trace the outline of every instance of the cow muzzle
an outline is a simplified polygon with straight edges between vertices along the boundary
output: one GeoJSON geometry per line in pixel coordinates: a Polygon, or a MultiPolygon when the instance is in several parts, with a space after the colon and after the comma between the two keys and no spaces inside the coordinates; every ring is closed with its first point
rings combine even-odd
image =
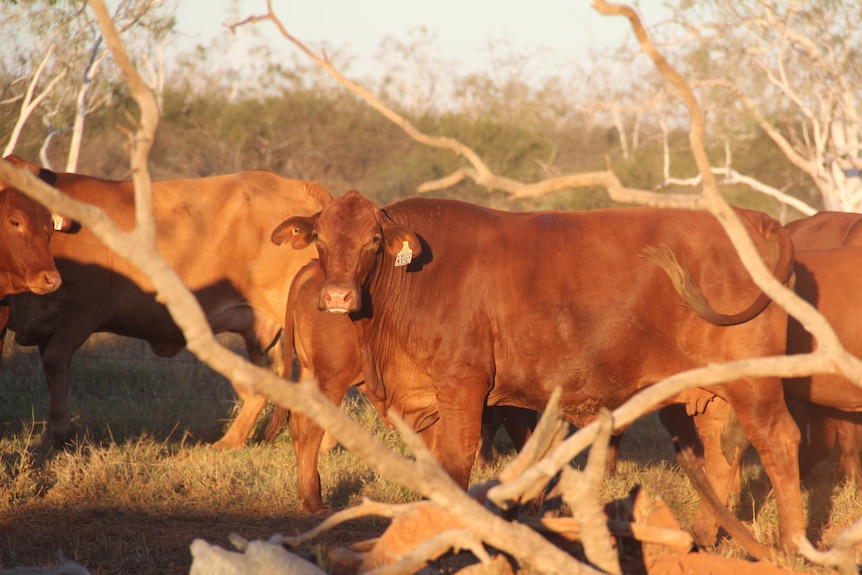
{"type": "Polygon", "coordinates": [[[350,287],[326,285],[321,290],[321,292],[318,306],[320,310],[335,314],[344,314],[359,311],[360,303],[360,299],[356,290],[350,287]]]}
{"type": "Polygon", "coordinates": [[[27,289],[31,292],[37,295],[43,295],[51,293],[57,290],[60,286],[62,282],[60,274],[57,272],[44,272],[35,279],[28,282],[27,289]]]}

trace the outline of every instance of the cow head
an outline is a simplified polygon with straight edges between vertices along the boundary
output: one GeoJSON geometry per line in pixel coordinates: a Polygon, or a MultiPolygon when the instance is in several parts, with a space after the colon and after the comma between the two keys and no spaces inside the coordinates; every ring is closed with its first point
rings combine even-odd
{"type": "Polygon", "coordinates": [[[312,216],[291,218],[281,223],[274,231],[271,238],[274,243],[279,244],[289,241],[293,248],[301,249],[313,242],[317,248],[324,280],[318,304],[319,309],[335,313],[351,313],[359,311],[362,305],[362,292],[380,265],[402,266],[410,263],[411,258],[419,255],[421,248],[417,237],[407,228],[394,222],[373,202],[352,190],[342,197],[326,203],[322,211],[312,216]]]}
{"type": "MultiPolygon", "coordinates": [[[[62,282],[54,262],[49,243],[54,230],[69,231],[72,223],[67,219],[53,214],[43,206],[0,179],[0,297],[27,291],[39,294],[54,292],[62,282]]],[[[28,169],[36,175],[40,175],[40,168],[15,156],[3,158],[20,168],[28,169]]]]}

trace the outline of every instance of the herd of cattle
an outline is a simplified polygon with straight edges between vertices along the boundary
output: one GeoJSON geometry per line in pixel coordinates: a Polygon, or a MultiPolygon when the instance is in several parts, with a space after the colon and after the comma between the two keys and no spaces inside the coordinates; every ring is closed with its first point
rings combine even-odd
{"type": "MultiPolygon", "coordinates": [[[[299,382],[315,378],[326,395],[337,404],[352,385],[364,391],[382,417],[395,412],[422,436],[452,478],[466,489],[485,425],[500,417],[520,445],[555,388],[561,387],[563,412],[574,425],[585,425],[601,407],[615,408],[646,386],[685,370],[733,360],[811,351],[813,339],[754,284],[718,221],[707,213],[635,207],[577,212],[508,213],[453,200],[414,198],[381,207],[353,190],[334,200],[322,186],[260,170],[215,177],[153,183],[158,250],[197,298],[214,332],[240,333],[252,361],[261,365],[283,329],[287,374],[294,356],[299,363],[299,382]]],[[[19,344],[38,347],[51,395],[45,441],[61,445],[75,435],[68,402],[71,355],[96,331],[145,339],[157,355],[170,356],[184,348],[184,338],[140,271],[107,248],[86,229],[50,212],[0,181],[0,288],[9,305],[0,311],[19,344]]],[[[818,375],[792,380],[764,377],[688,390],[657,407],[673,435],[701,438],[705,466],[720,496],[728,496],[731,470],[714,441],[723,419],[703,416],[715,404],[730,409],[757,452],[776,494],[782,545],[793,549],[793,537],[805,533],[799,476],[838,444],[841,468],[849,478],[860,480],[862,390],[838,375],[818,375]]],[[[824,212],[783,226],[765,213],[736,209],[766,265],[827,317],[850,352],[862,356],[862,339],[854,329],[855,291],[862,265],[862,215],[824,212]]],[[[45,170],[12,155],[5,159],[30,171],[71,197],[101,207],[119,227],[130,229],[134,224],[133,184],[45,170]]],[[[300,494],[309,511],[323,508],[317,462],[323,431],[296,413],[288,424],[297,454],[300,494]]],[[[218,447],[243,446],[266,401],[238,390],[244,404],[218,447]]],[[[714,534],[713,520],[703,505],[695,522],[695,534],[704,541],[714,534]]]]}

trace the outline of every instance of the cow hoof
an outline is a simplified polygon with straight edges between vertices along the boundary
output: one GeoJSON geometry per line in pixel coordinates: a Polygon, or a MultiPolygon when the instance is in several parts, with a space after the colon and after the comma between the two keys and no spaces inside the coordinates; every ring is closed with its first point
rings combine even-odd
{"type": "Polygon", "coordinates": [[[225,438],[222,438],[212,444],[212,447],[219,450],[240,449],[244,447],[244,444],[241,444],[234,440],[225,438]]]}
{"type": "Polygon", "coordinates": [[[302,504],[303,509],[310,515],[316,515],[327,514],[331,512],[331,508],[323,503],[321,499],[317,499],[315,500],[304,500],[302,504]]]}
{"type": "Polygon", "coordinates": [[[72,446],[75,442],[77,435],[74,425],[60,428],[49,428],[41,434],[38,444],[39,448],[51,448],[64,449],[72,446]]]}
{"type": "Polygon", "coordinates": [[[692,522],[691,531],[693,536],[698,545],[708,548],[713,547],[716,543],[718,535],[719,526],[716,520],[711,517],[704,516],[703,512],[697,511],[692,522]]]}

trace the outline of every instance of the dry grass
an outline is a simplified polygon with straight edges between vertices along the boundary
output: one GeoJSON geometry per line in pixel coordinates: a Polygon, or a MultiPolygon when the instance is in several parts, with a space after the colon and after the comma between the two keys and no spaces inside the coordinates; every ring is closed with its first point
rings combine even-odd
{"type": "MultiPolygon", "coordinates": [[[[74,361],[73,404],[83,438],[70,451],[42,451],[29,448],[41,434],[47,397],[40,366],[32,351],[4,355],[0,383],[0,570],[17,565],[43,566],[56,564],[58,551],[86,566],[93,573],[187,573],[191,562],[188,546],[196,536],[228,548],[227,535],[235,532],[249,538],[265,538],[277,532],[299,532],[314,526],[323,516],[309,516],[299,509],[294,478],[295,460],[286,433],[270,446],[257,442],[245,450],[219,452],[206,445],[221,435],[234,403],[228,383],[186,354],[174,360],[156,360],[142,343],[102,335],[74,361]]],[[[633,486],[642,485],[662,496],[684,526],[690,522],[697,504],[696,496],[676,464],[669,438],[654,416],[638,422],[624,437],[618,474],[605,482],[603,496],[608,500],[625,497],[633,486]]],[[[353,505],[362,497],[389,502],[415,500],[417,496],[378,474],[338,446],[320,458],[324,497],[335,509],[353,505]]],[[[823,536],[811,535],[823,545],[862,514],[862,505],[854,486],[835,486],[830,466],[820,465],[817,480],[806,493],[811,526],[823,536]]],[[[764,543],[776,543],[774,498],[753,454],[746,460],[744,490],[738,500],[738,513],[764,543]]],[[[347,525],[322,538],[321,545],[337,545],[378,535],[387,522],[372,519],[347,525]]],[[[344,405],[393,449],[405,450],[396,433],[384,427],[362,399],[355,396],[344,405]]],[[[476,472],[475,480],[493,475],[513,455],[505,437],[497,437],[498,468],[476,472]]],[[[715,551],[728,556],[744,556],[740,548],[726,539],[715,551]]],[[[312,557],[320,551],[311,545],[302,551],[312,557]]]]}

